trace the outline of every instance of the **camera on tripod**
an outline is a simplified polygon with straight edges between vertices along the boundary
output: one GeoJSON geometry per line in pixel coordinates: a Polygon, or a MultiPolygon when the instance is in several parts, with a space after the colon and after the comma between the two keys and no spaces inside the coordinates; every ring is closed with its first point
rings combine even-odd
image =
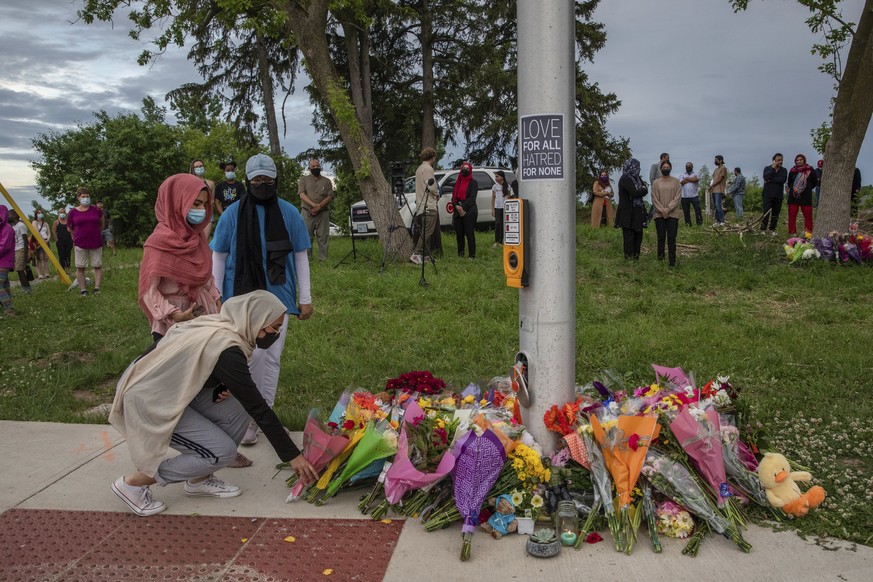
{"type": "Polygon", "coordinates": [[[394,194],[397,200],[398,207],[401,207],[405,201],[404,196],[404,180],[406,173],[406,169],[409,164],[409,161],[397,161],[389,163],[389,171],[394,194]]]}

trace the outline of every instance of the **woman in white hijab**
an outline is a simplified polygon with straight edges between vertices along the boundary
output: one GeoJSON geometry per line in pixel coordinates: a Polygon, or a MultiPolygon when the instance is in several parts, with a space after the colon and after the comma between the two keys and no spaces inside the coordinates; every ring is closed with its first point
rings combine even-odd
{"type": "Polygon", "coordinates": [[[162,512],[166,507],[163,502],[153,499],[149,486],[156,483],[163,485],[184,481],[184,491],[188,496],[234,497],[241,494],[240,488],[216,478],[213,473],[234,461],[237,447],[247,428],[249,416],[258,424],[283,462],[288,462],[305,482],[316,480],[318,474],[293,443],[271,408],[267,405],[250,376],[247,363],[255,347],[267,348],[278,338],[286,309],[282,302],[269,292],[259,290],[229,299],[218,314],[203,316],[173,326],[164,338],[129,366],[119,382],[109,418],[111,424],[124,436],[137,471],[118,478],[112,484],[112,491],[137,515],[146,516],[162,512]],[[180,451],[180,455],[167,459],[168,448],[180,451]]]}

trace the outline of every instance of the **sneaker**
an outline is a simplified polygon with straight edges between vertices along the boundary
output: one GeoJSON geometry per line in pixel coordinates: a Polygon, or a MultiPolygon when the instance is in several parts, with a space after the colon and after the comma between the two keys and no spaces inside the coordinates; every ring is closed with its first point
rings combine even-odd
{"type": "Polygon", "coordinates": [[[100,289],[99,287],[95,287],[93,290],[93,294],[98,294],[100,293],[100,289]]]}
{"type": "Polygon", "coordinates": [[[83,289],[83,290],[80,291],[80,296],[84,296],[83,297],[88,295],[88,291],[83,289]]]}
{"type": "Polygon", "coordinates": [[[22,287],[22,291],[26,294],[32,294],[33,292],[33,291],[32,287],[28,286],[26,287],[22,287]]]}
{"type": "Polygon", "coordinates": [[[422,259],[421,255],[416,254],[412,254],[414,255],[411,255],[410,260],[411,262],[417,265],[421,265],[422,263],[422,259]]]}
{"type": "Polygon", "coordinates": [[[112,490],[119,499],[125,503],[132,512],[139,516],[150,516],[161,512],[166,509],[165,503],[153,499],[150,488],[147,486],[136,487],[127,485],[124,481],[123,476],[115,480],[111,487],[112,490]]]}
{"type": "Polygon", "coordinates": [[[772,231],[770,231],[769,234],[774,237],[778,236],[778,232],[774,230],[772,231]]]}
{"type": "Polygon", "coordinates": [[[231,498],[241,495],[241,489],[237,486],[230,484],[219,479],[211,474],[207,479],[194,485],[190,481],[186,481],[183,488],[186,495],[194,497],[199,496],[203,496],[223,498],[231,498]]]}
{"type": "Polygon", "coordinates": [[[253,445],[257,442],[258,438],[257,434],[259,429],[255,423],[250,422],[245,434],[240,444],[248,446],[253,445]]]}

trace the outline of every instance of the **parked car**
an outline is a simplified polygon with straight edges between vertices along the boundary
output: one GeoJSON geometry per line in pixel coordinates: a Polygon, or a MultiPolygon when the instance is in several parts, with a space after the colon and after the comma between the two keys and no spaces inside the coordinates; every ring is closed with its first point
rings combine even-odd
{"type": "MultiPolygon", "coordinates": [[[[477,221],[477,225],[493,225],[495,219],[491,214],[491,189],[494,183],[494,172],[502,169],[508,182],[512,183],[515,179],[514,173],[510,170],[497,167],[474,167],[473,175],[479,186],[477,204],[479,209],[477,221]]],[[[435,170],[435,179],[440,188],[441,195],[438,204],[441,228],[450,228],[452,224],[452,216],[454,209],[451,203],[452,191],[459,174],[459,169],[435,170]]],[[[353,204],[351,208],[350,227],[356,236],[375,236],[377,233],[367,208],[366,202],[362,200],[353,204]]],[[[414,176],[404,180],[404,190],[402,198],[398,202],[398,207],[403,224],[407,228],[411,228],[412,220],[416,209],[414,176]]]]}

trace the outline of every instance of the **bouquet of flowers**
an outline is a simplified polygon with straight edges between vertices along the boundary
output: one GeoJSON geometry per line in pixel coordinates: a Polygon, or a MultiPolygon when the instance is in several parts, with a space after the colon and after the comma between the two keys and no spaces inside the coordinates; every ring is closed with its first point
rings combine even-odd
{"type": "Polygon", "coordinates": [[[591,424],[594,436],[600,446],[606,466],[612,476],[618,496],[617,502],[621,524],[619,537],[616,541],[616,548],[629,554],[634,544],[639,518],[637,507],[632,505],[632,493],[635,487],[650,444],[658,435],[659,427],[656,416],[620,416],[616,419],[605,420],[602,425],[596,414],[591,416],[591,424]]]}
{"type": "Polygon", "coordinates": [[[717,503],[720,508],[724,507],[731,495],[727,481],[722,452],[722,441],[718,414],[714,409],[702,410],[698,408],[684,407],[676,416],[670,424],[670,429],[688,455],[694,462],[701,475],[710,486],[716,497],[717,503]]]}
{"type": "Polygon", "coordinates": [[[766,494],[758,476],[747,468],[740,459],[739,444],[739,430],[725,417],[721,423],[722,451],[725,470],[727,474],[738,488],[753,501],[760,506],[768,509],[772,507],[767,499],[766,494]]]}
{"type": "Polygon", "coordinates": [[[385,500],[376,508],[381,510],[374,512],[373,519],[380,519],[388,505],[395,505],[412,489],[422,490],[431,486],[450,473],[455,463],[455,457],[449,449],[458,425],[458,420],[447,421],[437,415],[428,418],[415,401],[411,401],[407,408],[395,458],[384,479],[385,500]]]}
{"type": "Polygon", "coordinates": [[[397,434],[389,422],[384,421],[376,422],[370,421],[365,428],[359,440],[350,455],[341,473],[331,481],[320,496],[315,501],[317,505],[322,505],[329,499],[335,495],[341,486],[353,476],[375,461],[393,456],[397,449],[397,434]]]}
{"type": "Polygon", "coordinates": [[[594,503],[584,524],[576,543],[575,548],[580,549],[582,543],[593,527],[595,518],[602,508],[609,528],[616,543],[616,550],[620,552],[619,543],[619,522],[615,510],[615,506],[613,502],[613,483],[605,464],[605,460],[601,451],[594,441],[591,425],[583,425],[580,429],[581,436],[586,449],[589,460],[589,470],[594,490],[594,503]]]}
{"type": "Polygon", "coordinates": [[[491,488],[498,479],[506,457],[503,445],[491,430],[485,430],[480,437],[475,431],[469,432],[459,446],[453,478],[454,496],[455,504],[464,521],[462,528],[463,543],[460,558],[463,562],[470,557],[472,536],[479,522],[479,514],[491,488]]]}
{"type": "Polygon", "coordinates": [[[694,522],[689,512],[685,510],[678,505],[671,501],[662,501],[656,508],[657,532],[671,538],[685,539],[691,535],[694,529],[694,522]]]}
{"type": "Polygon", "coordinates": [[[393,392],[398,391],[409,394],[417,393],[425,395],[433,395],[442,393],[445,388],[445,383],[442,379],[434,377],[430,371],[412,371],[400,375],[399,377],[390,379],[386,384],[386,391],[393,392]]]}
{"type": "MultiPolygon", "coordinates": [[[[348,437],[341,434],[335,434],[334,430],[324,426],[318,419],[316,411],[311,411],[304,428],[303,437],[303,455],[314,467],[317,472],[324,470],[332,459],[341,453],[349,441],[348,437]]],[[[304,482],[298,480],[296,474],[287,480],[287,484],[293,488],[286,501],[289,502],[299,500],[305,488],[304,482]]]]}
{"type": "Polygon", "coordinates": [[[706,522],[711,529],[723,535],[732,541],[746,553],[752,548],[743,538],[739,530],[722,515],[689,470],[682,463],[673,460],[659,450],[651,449],[646,457],[642,472],[656,489],[706,522]]]}

